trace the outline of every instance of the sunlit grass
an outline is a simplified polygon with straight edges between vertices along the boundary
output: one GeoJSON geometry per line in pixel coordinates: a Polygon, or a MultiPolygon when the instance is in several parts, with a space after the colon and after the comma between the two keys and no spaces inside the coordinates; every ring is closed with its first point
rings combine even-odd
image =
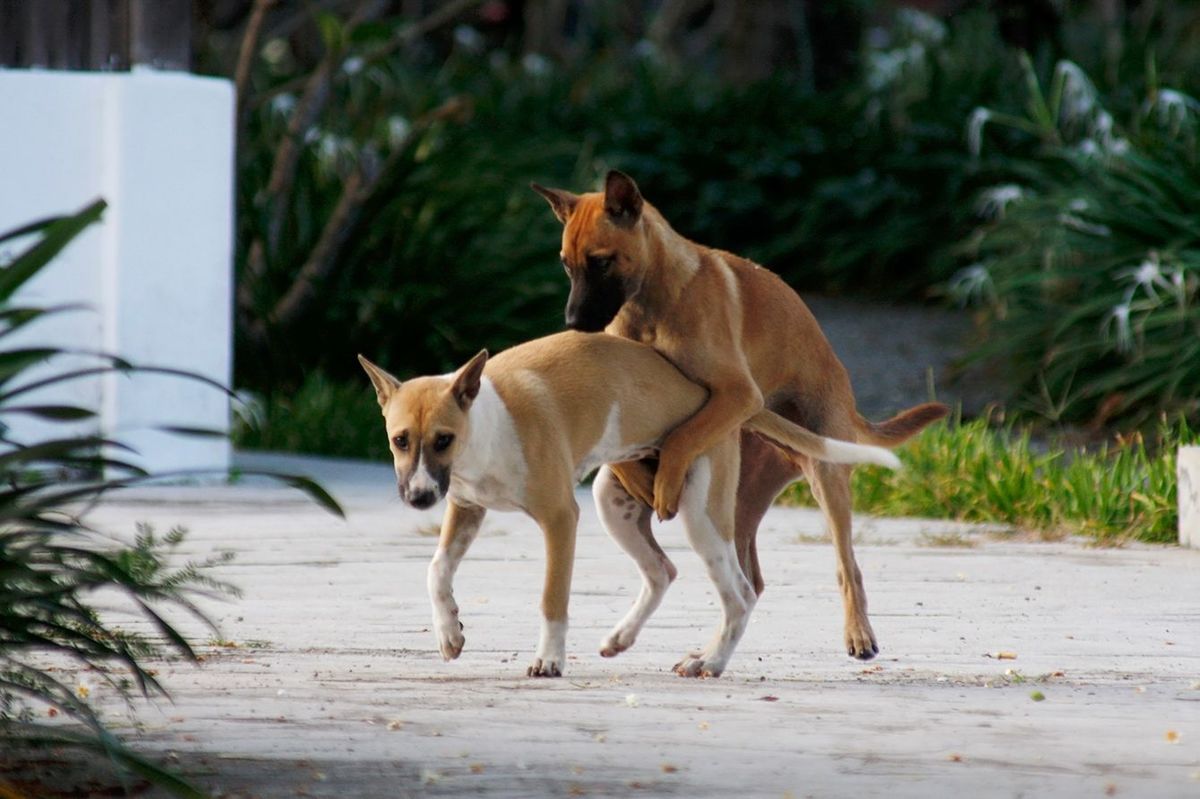
{"type": "MultiPolygon", "coordinates": [[[[1196,443],[1198,436],[1185,422],[1162,423],[1150,441],[1140,434],[1123,437],[1094,449],[1034,446],[1029,429],[991,426],[985,418],[968,421],[954,419],[934,425],[897,451],[906,468],[894,472],[875,467],[858,468],[852,477],[856,511],[881,515],[916,516],[1005,524],[1042,533],[1079,533],[1109,542],[1131,539],[1152,542],[1174,542],[1177,528],[1176,451],[1179,444],[1196,443]]],[[[806,483],[799,483],[783,495],[785,503],[815,505],[806,483]]]]}

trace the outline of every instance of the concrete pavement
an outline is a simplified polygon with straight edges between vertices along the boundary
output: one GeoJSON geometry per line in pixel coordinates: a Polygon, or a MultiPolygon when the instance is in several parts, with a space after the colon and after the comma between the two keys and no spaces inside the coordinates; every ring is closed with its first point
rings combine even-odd
{"type": "Polygon", "coordinates": [[[153,488],[116,494],[92,515],[105,530],[128,535],[136,522],[189,528],[188,553],[233,549],[238,557],[219,572],[244,590],[242,599],[204,605],[220,621],[221,637],[189,625],[204,646],[203,666],[164,662],[158,672],[175,702],[140,708],[139,748],[163,752],[218,795],[278,797],[543,796],[935,797],[1100,796],[1197,797],[1200,789],[1200,552],[1164,547],[1092,548],[1079,541],[1046,542],[940,521],[856,518],[857,546],[882,655],[868,664],[851,660],[843,653],[833,554],[818,512],[778,507],[766,520],[759,540],[768,586],[726,677],[687,681],[669,672],[679,656],[707,640],[719,617],[714,595],[678,524],[662,525],[658,536],[681,573],[634,649],[611,661],[598,657],[597,643],[633,600],[639,581],[633,565],[604,534],[584,492],[565,678],[533,681],[523,675],[536,643],[543,560],[541,534],[520,514],[491,514],[455,580],[467,642],[460,661],[442,663],[432,634],[424,576],[441,510],[415,512],[397,501],[389,467],[243,455],[244,464],[310,471],[347,504],[348,521],[333,519],[294,491],[261,485],[153,488]]]}

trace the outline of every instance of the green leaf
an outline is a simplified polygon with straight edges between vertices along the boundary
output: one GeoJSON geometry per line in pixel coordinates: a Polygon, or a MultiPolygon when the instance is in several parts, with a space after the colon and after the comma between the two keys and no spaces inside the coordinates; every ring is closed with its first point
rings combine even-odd
{"type": "Polygon", "coordinates": [[[228,432],[224,430],[208,428],[203,428],[191,426],[173,425],[165,425],[155,428],[164,432],[194,437],[207,438],[224,439],[228,438],[228,432]]]}
{"type": "Polygon", "coordinates": [[[41,406],[16,406],[0,407],[0,416],[8,414],[24,414],[43,419],[54,421],[76,421],[96,417],[96,412],[75,406],[55,405],[43,405],[41,406]]]}
{"type": "Polygon", "coordinates": [[[339,504],[325,489],[312,479],[307,477],[267,472],[245,471],[242,474],[255,474],[272,478],[302,491],[328,511],[340,518],[345,518],[345,513],[339,504]]]}
{"type": "Polygon", "coordinates": [[[101,199],[90,204],[75,214],[56,219],[41,227],[41,240],[18,256],[6,267],[0,271],[0,301],[7,301],[15,291],[42,269],[87,227],[100,219],[106,207],[106,202],[101,199]]]}
{"type": "Polygon", "coordinates": [[[344,26],[340,18],[332,12],[324,11],[316,14],[316,22],[324,45],[329,52],[336,52],[341,49],[344,38],[344,26]]]}

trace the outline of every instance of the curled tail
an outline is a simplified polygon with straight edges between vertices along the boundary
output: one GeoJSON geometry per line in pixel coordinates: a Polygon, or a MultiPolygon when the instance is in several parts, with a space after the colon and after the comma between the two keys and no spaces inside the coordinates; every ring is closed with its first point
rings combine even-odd
{"type": "Polygon", "coordinates": [[[915,406],[899,413],[891,418],[881,422],[871,422],[858,415],[856,419],[856,426],[859,432],[858,441],[889,448],[899,445],[931,423],[945,417],[950,409],[944,404],[931,402],[915,406]]]}
{"type": "Polygon", "coordinates": [[[843,441],[818,435],[769,410],[762,410],[745,422],[743,428],[754,432],[784,450],[827,462],[847,464],[866,463],[875,464],[894,469],[900,467],[900,461],[889,451],[880,447],[843,441]]]}

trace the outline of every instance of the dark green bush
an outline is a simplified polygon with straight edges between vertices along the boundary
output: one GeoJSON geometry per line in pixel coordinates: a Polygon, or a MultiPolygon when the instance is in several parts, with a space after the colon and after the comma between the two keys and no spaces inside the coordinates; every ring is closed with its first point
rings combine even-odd
{"type": "Polygon", "coordinates": [[[1200,102],[1174,89],[1153,85],[1124,125],[1116,122],[1090,80],[1075,64],[1061,62],[1045,94],[1029,72],[1029,114],[1015,119],[981,110],[976,116],[976,142],[982,145],[983,123],[1024,129],[1044,144],[1036,156],[1014,167],[1015,182],[985,192],[981,204],[995,219],[980,229],[965,250],[978,259],[950,284],[960,297],[980,302],[987,312],[987,341],[979,354],[1001,357],[1011,365],[1021,407],[1052,420],[1141,423],[1161,412],[1200,415],[1200,219],[1196,214],[1200,177],[1196,135],[1200,127],[1200,102]]]}

